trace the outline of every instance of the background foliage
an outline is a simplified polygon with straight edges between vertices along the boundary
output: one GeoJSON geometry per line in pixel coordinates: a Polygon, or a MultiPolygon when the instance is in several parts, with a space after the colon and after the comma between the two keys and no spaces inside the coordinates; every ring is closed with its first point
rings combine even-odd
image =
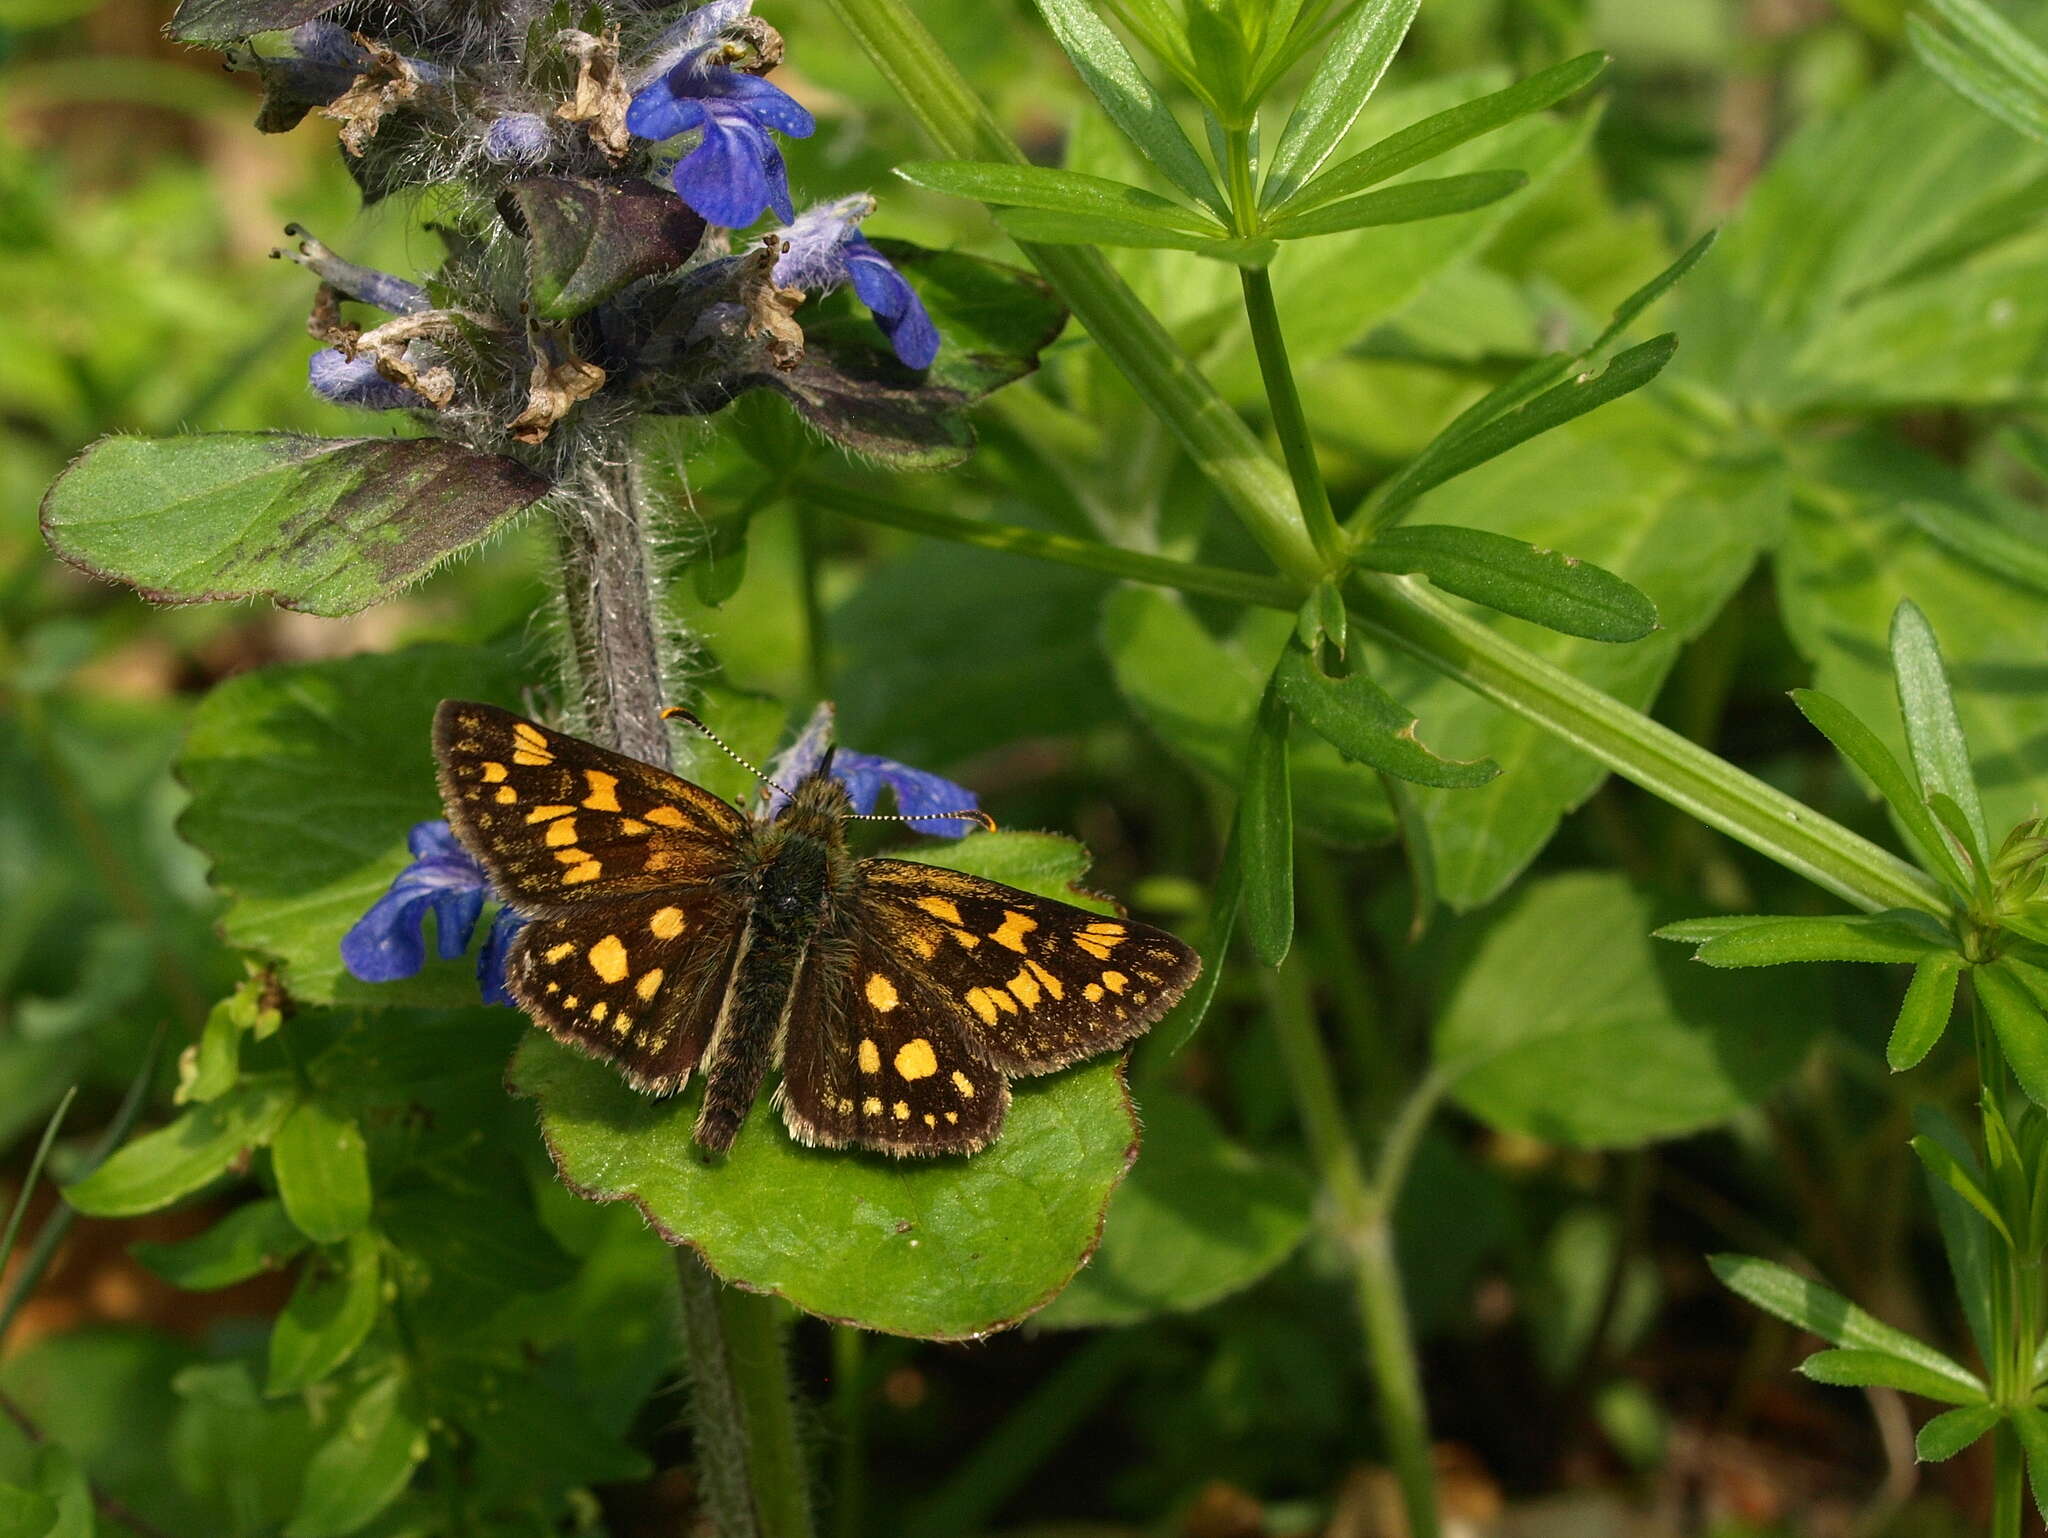
{"type": "MultiPolygon", "coordinates": [[[[605,1118],[661,1117],[476,999],[468,962],[373,990],[341,972],[335,941],[404,863],[403,830],[434,809],[424,721],[444,693],[508,699],[546,673],[546,532],[535,519],[352,620],[237,605],[154,609],[51,560],[35,530],[39,497],[75,452],[100,434],[287,427],[346,437],[363,422],[304,389],[303,275],[265,257],[288,219],[394,272],[431,260],[416,207],[361,212],[326,125],[258,139],[246,83],[165,42],[140,0],[0,3],[0,1009],[0,1135],[24,1189],[47,1116],[77,1086],[48,1165],[88,1215],[69,1226],[39,1185],[23,1240],[60,1246],[34,1295],[0,1294],[0,1388],[23,1417],[0,1428],[0,1534],[123,1530],[122,1506],[165,1533],[682,1532],[693,1504],[669,1253],[631,1205],[579,1202],[556,1181],[527,1093],[552,1084],[546,1131],[576,1185],[607,1190],[605,1118]]],[[[1708,971],[1649,931],[1695,913],[1831,913],[1834,900],[1603,772],[1584,754],[1391,650],[1372,662],[1439,755],[1500,766],[1483,786],[1401,791],[1299,728],[1293,746],[1295,953],[1277,973],[1238,957],[1191,1046],[1133,1060],[1145,1141],[1091,1267],[1023,1328],[964,1347],[796,1322],[792,1342],[824,1527],[836,1533],[1381,1533],[1394,1506],[1338,1244],[1321,1215],[1272,1020],[1312,1017],[1340,1057],[1342,1112],[1376,1138],[1417,1081],[1448,1108],[1418,1132],[1394,1219],[1450,1512],[1486,1531],[1948,1534],[1982,1521],[1990,1446],[1919,1468],[1911,1446],[1924,1402],[1793,1378],[1811,1344],[1716,1286],[1704,1256],[1735,1248],[1819,1274],[1882,1317],[1972,1360],[1914,1161],[1912,1105],[1974,1095],[1965,1030],[1905,1078],[1886,1073],[1898,967],[1708,971]],[[1415,876],[1389,837],[1401,817],[1426,833],[1437,910],[1417,940],[1415,876]]],[[[1654,599],[1661,629],[1624,645],[1487,616],[1527,648],[1885,844],[1880,808],[1786,694],[1810,685],[1848,704],[1902,752],[1887,631],[1909,595],[1941,639],[1993,836],[2048,800],[2041,523],[2048,482],[2048,153],[1913,63],[1893,0],[1432,0],[1345,148],[1595,48],[1614,55],[1597,91],[1453,151],[1429,175],[1520,171],[1527,181],[1472,212],[1291,243],[1273,267],[1279,309],[1339,518],[1374,504],[1458,412],[1544,355],[1592,348],[1621,304],[1718,224],[1719,243],[1610,348],[1675,331],[1679,349],[1655,381],[1423,493],[1412,524],[1483,529],[1599,564],[1654,599]]],[[[1199,939],[1251,723],[1293,617],[862,522],[861,497],[1252,569],[1259,558],[1179,449],[1077,327],[975,414],[981,452],[945,478],[856,465],[751,407],[675,429],[663,462],[700,556],[670,597],[703,642],[714,719],[742,749],[765,754],[817,696],[835,698],[844,740],[972,783],[1016,836],[980,853],[991,873],[1056,892],[1078,878],[1199,939]]],[[[992,1161],[1015,1161],[1016,1208],[951,1211],[946,1189],[854,1191],[779,1140],[745,1143],[727,1170],[793,1225],[851,1201],[882,1247],[937,1233],[907,1270],[816,1261],[776,1289],[813,1312],[922,1336],[978,1336],[1057,1291],[1115,1174],[1064,1157],[1071,1124],[1127,1125],[1113,1073],[1099,1066],[1028,1091],[992,1161]],[[1057,1231],[1068,1261],[919,1295],[935,1268],[975,1266],[991,1245],[1057,1231]]],[[[889,174],[935,153],[825,3],[783,0],[789,80],[822,124],[800,193],[881,192],[877,232],[1015,261],[1003,218],[889,174]]],[[[918,12],[1037,161],[1142,182],[1030,5],[922,0],[918,12]]],[[[1178,250],[1126,248],[1109,259],[1242,410],[1266,409],[1232,266],[1178,250]]],[[[674,1188],[637,1195],[716,1257],[761,1232],[704,1230],[683,1160],[674,1188]]]]}

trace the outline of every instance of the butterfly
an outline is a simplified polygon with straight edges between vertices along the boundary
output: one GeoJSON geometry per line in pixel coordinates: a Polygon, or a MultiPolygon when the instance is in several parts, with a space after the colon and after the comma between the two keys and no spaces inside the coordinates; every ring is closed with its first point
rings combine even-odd
{"type": "Polygon", "coordinates": [[[529,919],[508,954],[507,987],[522,1009],[560,1041],[614,1065],[637,1090],[669,1096],[700,1074],[705,1088],[692,1139],[713,1152],[729,1150],[771,1067],[782,1073],[773,1099],[792,1135],[805,1145],[866,1148],[897,1156],[976,1153],[999,1134],[1010,1099],[1009,1078],[1048,1073],[1129,1042],[1162,1016],[1199,974],[1200,957],[1172,935],[1126,918],[1111,918],[978,877],[910,861],[853,856],[844,838],[852,802],[826,766],[794,786],[773,820],[757,821],[707,790],[668,772],[485,704],[444,700],[436,714],[433,748],[451,826],[509,905],[529,919]]]}

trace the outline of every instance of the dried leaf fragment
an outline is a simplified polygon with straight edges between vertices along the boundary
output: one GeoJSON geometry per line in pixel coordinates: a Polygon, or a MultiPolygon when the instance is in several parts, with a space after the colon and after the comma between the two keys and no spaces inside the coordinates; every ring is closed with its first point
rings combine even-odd
{"type": "Polygon", "coordinates": [[[605,369],[577,356],[560,333],[538,329],[533,333],[534,361],[530,377],[528,403],[522,412],[507,427],[516,440],[533,445],[545,441],[555,425],[580,401],[599,392],[607,378],[605,369]]]}
{"type": "Polygon", "coordinates": [[[619,75],[619,32],[615,26],[600,36],[573,30],[560,35],[566,51],[578,61],[578,74],[571,100],[558,107],[556,115],[568,122],[586,124],[591,138],[614,163],[624,159],[631,143],[624,123],[632,95],[619,75]]]}
{"type": "Polygon", "coordinates": [[[765,335],[767,356],[777,369],[786,372],[795,368],[805,356],[804,330],[792,318],[807,296],[803,289],[779,286],[774,278],[775,265],[788,246],[775,235],[770,235],[742,262],[735,281],[738,296],[747,316],[745,335],[751,338],[765,335]]]}
{"type": "Polygon", "coordinates": [[[340,97],[318,108],[321,115],[342,122],[341,142],[348,155],[360,157],[377,133],[386,114],[418,96],[422,78],[411,62],[393,49],[358,33],[354,39],[369,57],[369,65],[340,97]]]}

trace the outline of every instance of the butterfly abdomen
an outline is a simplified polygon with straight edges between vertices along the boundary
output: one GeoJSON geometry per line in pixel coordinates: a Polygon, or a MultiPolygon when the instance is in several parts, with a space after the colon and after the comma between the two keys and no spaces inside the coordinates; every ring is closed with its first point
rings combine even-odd
{"type": "Polygon", "coordinates": [[[776,1057],[799,967],[829,913],[837,888],[846,878],[846,858],[838,840],[783,826],[761,839],[752,878],[749,937],[734,976],[729,1003],[707,1058],[704,1102],[693,1132],[694,1141],[716,1153],[729,1149],[776,1057]]]}

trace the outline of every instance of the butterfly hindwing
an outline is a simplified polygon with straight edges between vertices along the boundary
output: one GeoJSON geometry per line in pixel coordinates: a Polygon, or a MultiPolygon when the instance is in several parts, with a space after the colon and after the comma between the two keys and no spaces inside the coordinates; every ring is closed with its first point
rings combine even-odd
{"type": "Polygon", "coordinates": [[[444,803],[461,842],[483,863],[497,891],[529,915],[565,913],[589,903],[729,879],[753,828],[741,813],[714,795],[667,772],[535,724],[492,705],[445,700],[436,712],[434,741],[444,803]]]}
{"type": "Polygon", "coordinates": [[[680,1089],[705,1053],[729,993],[746,912],[737,894],[715,886],[577,908],[568,915],[530,921],[515,940],[507,962],[507,987],[524,1010],[554,1036],[582,1052],[616,1064],[628,1081],[645,1093],[668,1094],[680,1089]]]}
{"type": "Polygon", "coordinates": [[[918,968],[879,945],[857,918],[852,939],[815,944],[796,985],[777,1101],[792,1135],[803,1143],[833,1147],[858,1145],[894,1155],[968,1154],[983,1148],[999,1133],[1010,1098],[1006,1076],[977,1055],[962,1027],[960,1006],[918,968]]]}
{"type": "Polygon", "coordinates": [[[1010,1076],[1047,1073],[1132,1040],[1167,1011],[1200,971],[1198,954],[1170,934],[1128,919],[1104,916],[970,875],[912,862],[874,859],[861,861],[863,926],[891,972],[915,975],[951,1007],[972,1055],[1010,1076]]]}

